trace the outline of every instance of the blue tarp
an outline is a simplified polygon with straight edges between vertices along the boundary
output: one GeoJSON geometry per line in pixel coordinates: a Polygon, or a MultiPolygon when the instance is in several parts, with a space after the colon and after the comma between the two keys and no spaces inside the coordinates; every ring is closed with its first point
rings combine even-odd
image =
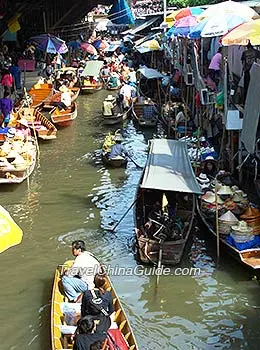
{"type": "Polygon", "coordinates": [[[240,243],[235,242],[233,238],[229,235],[226,237],[226,241],[231,245],[238,249],[240,251],[248,249],[255,248],[259,246],[260,246],[260,236],[258,235],[255,236],[254,240],[248,242],[240,243]]]}
{"type": "Polygon", "coordinates": [[[112,23],[118,24],[133,25],[135,22],[134,17],[130,8],[126,0],[115,0],[115,2],[109,12],[108,17],[110,19],[112,23]]]}

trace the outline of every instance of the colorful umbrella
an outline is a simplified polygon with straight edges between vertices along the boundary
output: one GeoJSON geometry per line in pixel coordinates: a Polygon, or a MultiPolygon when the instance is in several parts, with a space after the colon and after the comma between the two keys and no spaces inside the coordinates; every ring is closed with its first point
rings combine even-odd
{"type": "Polygon", "coordinates": [[[21,229],[15,222],[12,218],[7,210],[5,210],[1,205],[0,207],[0,253],[17,244],[21,243],[22,239],[23,233],[21,229]]]}
{"type": "Polygon", "coordinates": [[[82,49],[87,52],[93,55],[97,55],[97,52],[94,46],[88,43],[82,43],[81,46],[82,49]]]}
{"type": "Polygon", "coordinates": [[[139,46],[136,47],[137,51],[141,52],[139,53],[144,53],[152,51],[157,51],[161,49],[160,45],[159,45],[158,41],[153,39],[154,40],[149,40],[143,43],[139,46]]]}
{"type": "Polygon", "coordinates": [[[222,37],[221,41],[223,46],[236,45],[247,45],[249,41],[253,45],[260,45],[260,19],[257,19],[240,25],[229,32],[229,33],[222,37]]]}
{"type": "Polygon", "coordinates": [[[68,50],[65,41],[64,41],[57,37],[53,35],[49,34],[41,34],[41,35],[33,37],[30,38],[29,41],[34,43],[37,49],[44,51],[48,53],[52,53],[54,54],[58,53],[62,54],[67,52],[68,50]]]}
{"type": "Polygon", "coordinates": [[[253,9],[248,6],[238,2],[230,1],[231,0],[213,5],[206,9],[202,14],[198,16],[198,20],[201,20],[205,18],[212,17],[216,15],[231,14],[239,16],[245,19],[249,20],[253,18],[259,18],[259,16],[253,9]]]}
{"type": "Polygon", "coordinates": [[[208,37],[221,36],[225,34],[237,26],[247,21],[243,18],[239,16],[231,14],[223,14],[221,15],[217,15],[213,17],[207,18],[206,18],[190,30],[189,37],[191,39],[197,39],[201,37],[208,37]]]}
{"type": "Polygon", "coordinates": [[[102,50],[107,50],[105,49],[110,46],[109,45],[105,40],[96,40],[93,42],[93,46],[97,49],[102,50]]]}
{"type": "Polygon", "coordinates": [[[197,25],[197,22],[195,17],[193,16],[186,16],[188,17],[184,17],[174,23],[174,26],[165,34],[169,37],[176,36],[187,37],[193,27],[197,25]]]}
{"type": "Polygon", "coordinates": [[[165,20],[168,24],[169,29],[173,25],[175,20],[179,20],[182,18],[189,16],[193,16],[195,17],[203,13],[204,10],[200,8],[192,7],[190,7],[185,8],[173,11],[170,15],[167,16],[165,20]]]}
{"type": "Polygon", "coordinates": [[[68,47],[72,49],[76,49],[80,48],[80,42],[78,41],[69,41],[67,44],[68,47]]]}

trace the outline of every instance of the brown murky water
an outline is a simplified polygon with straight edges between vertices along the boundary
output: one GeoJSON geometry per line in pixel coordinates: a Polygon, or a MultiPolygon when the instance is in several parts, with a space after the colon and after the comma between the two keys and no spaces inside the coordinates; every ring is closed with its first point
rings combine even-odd
{"type": "MultiPolygon", "coordinates": [[[[80,238],[85,240],[89,249],[103,261],[112,265],[135,268],[136,264],[131,247],[133,234],[133,216],[131,210],[114,234],[103,229],[120,218],[133,201],[136,188],[141,172],[130,162],[126,169],[107,170],[102,164],[99,153],[102,141],[107,130],[101,123],[99,113],[106,91],[102,91],[93,96],[79,96],[79,116],[71,127],[58,131],[58,139],[48,144],[41,144],[40,163],[28,182],[16,187],[1,187],[1,204],[5,206],[24,230],[24,236],[22,244],[7,251],[0,255],[1,271],[0,308],[0,350],[50,350],[50,300],[53,276],[56,265],[70,257],[70,244],[72,240],[80,238]]],[[[121,299],[131,322],[141,350],[174,349],[258,349],[260,338],[260,314],[259,285],[250,279],[251,273],[238,265],[223,252],[220,266],[216,269],[214,244],[210,241],[206,232],[201,232],[198,237],[194,237],[182,263],[182,267],[201,267],[201,276],[164,276],[160,278],[158,290],[155,289],[156,277],[147,275],[112,276],[112,280],[121,299]]],[[[125,127],[126,146],[133,151],[137,162],[144,166],[146,155],[146,140],[153,136],[153,132],[144,135],[142,131],[137,131],[130,122],[125,127]]]]}

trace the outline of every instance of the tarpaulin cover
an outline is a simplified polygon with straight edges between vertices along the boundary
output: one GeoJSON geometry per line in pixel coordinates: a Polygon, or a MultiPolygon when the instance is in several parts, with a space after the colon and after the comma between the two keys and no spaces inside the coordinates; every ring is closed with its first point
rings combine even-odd
{"type": "Polygon", "coordinates": [[[201,194],[200,188],[193,171],[188,153],[186,142],[164,139],[155,139],[150,141],[150,148],[142,182],[140,187],[148,189],[155,189],[165,191],[171,191],[188,193],[201,194]]]}
{"type": "Polygon", "coordinates": [[[240,251],[253,248],[258,247],[260,246],[260,236],[258,235],[256,235],[254,239],[252,241],[241,243],[237,243],[229,234],[226,238],[226,241],[231,245],[238,249],[240,251]]]}
{"type": "Polygon", "coordinates": [[[87,61],[86,65],[82,73],[81,72],[81,76],[98,76],[103,65],[103,61],[91,60],[93,61],[87,61]]]}
{"type": "Polygon", "coordinates": [[[250,81],[248,89],[247,94],[244,111],[243,122],[243,126],[241,136],[241,140],[244,145],[246,149],[250,154],[254,153],[255,149],[256,135],[259,117],[260,111],[260,101],[259,97],[260,85],[260,65],[254,63],[250,71],[250,81]]]}
{"type": "Polygon", "coordinates": [[[144,66],[138,70],[145,78],[149,79],[160,78],[164,78],[164,75],[159,72],[159,71],[154,69],[148,68],[145,66],[144,66]]]}
{"type": "Polygon", "coordinates": [[[145,22],[140,25],[135,27],[136,28],[129,29],[121,33],[122,34],[135,34],[141,31],[150,26],[160,18],[158,15],[157,17],[153,17],[153,18],[145,22]]]}
{"type": "Polygon", "coordinates": [[[12,218],[7,210],[5,210],[1,205],[0,208],[0,253],[6,250],[10,247],[14,246],[22,242],[23,233],[22,229],[18,226],[12,218]]]}

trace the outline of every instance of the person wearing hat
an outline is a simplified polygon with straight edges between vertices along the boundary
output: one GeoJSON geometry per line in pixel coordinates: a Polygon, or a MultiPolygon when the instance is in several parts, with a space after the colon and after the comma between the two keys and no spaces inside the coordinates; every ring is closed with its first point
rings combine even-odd
{"type": "Polygon", "coordinates": [[[106,99],[103,102],[103,115],[106,116],[110,116],[114,115],[115,100],[114,96],[110,95],[108,95],[106,99]]]}
{"type": "Polygon", "coordinates": [[[151,99],[149,97],[146,101],[145,99],[143,110],[143,118],[147,120],[155,118],[158,116],[159,112],[158,110],[151,99]]]}
{"type": "Polygon", "coordinates": [[[8,126],[10,119],[10,115],[12,111],[13,107],[13,104],[8,91],[5,91],[4,93],[4,97],[0,99],[0,109],[4,117],[2,125],[4,128],[8,126]]]}
{"type": "Polygon", "coordinates": [[[127,157],[129,155],[126,149],[121,143],[123,140],[122,136],[120,135],[116,135],[114,139],[116,143],[112,146],[111,151],[108,155],[109,159],[115,158],[119,156],[123,157],[127,157]]]}
{"type": "Polygon", "coordinates": [[[204,161],[203,173],[204,173],[209,177],[215,178],[218,172],[217,169],[216,164],[216,160],[211,156],[207,156],[204,161]]]}

